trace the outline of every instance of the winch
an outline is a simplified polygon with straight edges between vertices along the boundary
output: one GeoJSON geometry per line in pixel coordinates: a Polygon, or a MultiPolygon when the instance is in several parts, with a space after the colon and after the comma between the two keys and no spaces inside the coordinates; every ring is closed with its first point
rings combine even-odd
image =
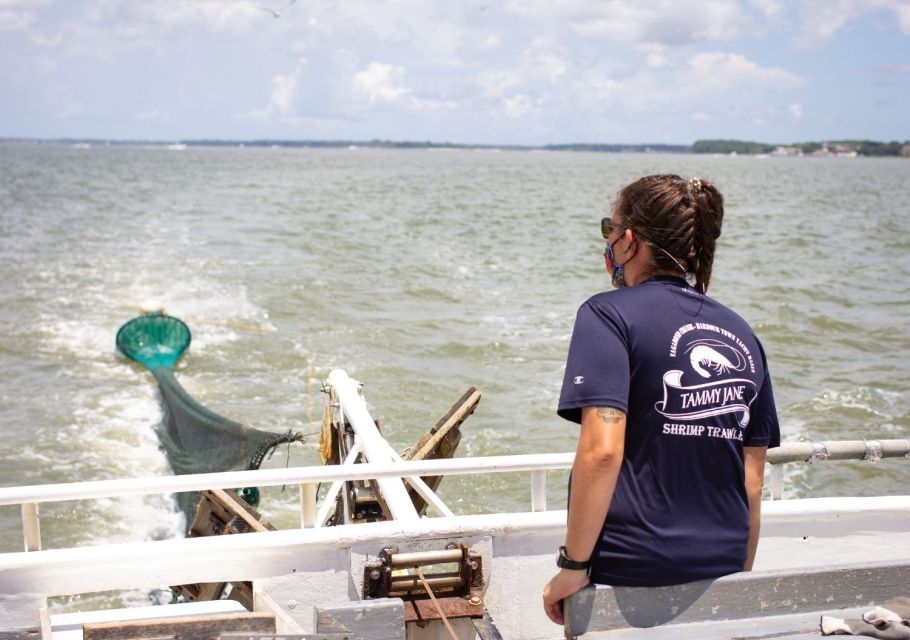
{"type": "Polygon", "coordinates": [[[396,547],[387,547],[382,550],[375,561],[367,564],[364,569],[363,599],[398,597],[405,601],[405,620],[418,622],[449,618],[482,618],[484,614],[482,564],[482,557],[478,554],[472,554],[465,544],[451,543],[441,550],[402,552],[396,547]]]}

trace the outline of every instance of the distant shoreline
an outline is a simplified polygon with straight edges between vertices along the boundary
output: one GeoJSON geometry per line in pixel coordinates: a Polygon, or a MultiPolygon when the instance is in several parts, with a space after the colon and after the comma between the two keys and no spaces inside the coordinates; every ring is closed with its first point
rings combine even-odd
{"type": "Polygon", "coordinates": [[[159,140],[108,139],[100,138],[28,138],[0,137],[0,143],[60,144],[75,146],[157,146],[174,148],[197,147],[247,147],[324,148],[444,149],[536,151],[567,151],[605,153],[685,153],[739,155],[816,156],[897,156],[910,157],[910,140],[886,142],[863,140],[838,140],[784,144],[774,144],[735,140],[697,140],[692,145],[579,143],[536,145],[467,144],[426,141],[399,141],[375,139],[366,141],[350,140],[291,140],[269,139],[245,140],[211,139],[159,140]]]}

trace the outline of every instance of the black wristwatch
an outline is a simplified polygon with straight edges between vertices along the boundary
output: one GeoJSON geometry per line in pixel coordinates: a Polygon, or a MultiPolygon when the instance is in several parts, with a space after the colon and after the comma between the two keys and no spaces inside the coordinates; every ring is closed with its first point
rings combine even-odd
{"type": "Polygon", "coordinates": [[[573,560],[567,555],[565,546],[560,546],[556,564],[560,568],[572,570],[588,570],[592,561],[589,560],[584,562],[573,560]]]}

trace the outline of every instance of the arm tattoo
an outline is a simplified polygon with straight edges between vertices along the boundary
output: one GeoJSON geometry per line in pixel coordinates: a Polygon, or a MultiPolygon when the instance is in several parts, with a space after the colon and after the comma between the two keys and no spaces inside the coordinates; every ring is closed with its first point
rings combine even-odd
{"type": "Polygon", "coordinates": [[[610,407],[597,407],[596,410],[598,416],[605,424],[614,425],[618,424],[626,418],[625,413],[617,409],[610,407]]]}

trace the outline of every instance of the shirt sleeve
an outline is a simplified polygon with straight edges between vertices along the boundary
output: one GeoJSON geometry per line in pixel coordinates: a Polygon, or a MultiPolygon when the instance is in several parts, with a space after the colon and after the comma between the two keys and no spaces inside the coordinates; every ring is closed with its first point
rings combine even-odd
{"type": "Polygon", "coordinates": [[[760,343],[758,343],[764,374],[761,387],[756,398],[751,406],[750,419],[743,441],[743,446],[765,446],[772,448],[780,446],[780,432],[779,421],[776,409],[770,375],[768,368],[764,351],[760,343]]]}
{"type": "Polygon", "coordinates": [[[614,309],[608,305],[595,304],[590,300],[581,306],[577,314],[569,349],[564,379],[557,410],[558,416],[576,423],[581,423],[581,408],[591,406],[613,407],[627,413],[630,377],[629,355],[627,331],[614,309]]]}

